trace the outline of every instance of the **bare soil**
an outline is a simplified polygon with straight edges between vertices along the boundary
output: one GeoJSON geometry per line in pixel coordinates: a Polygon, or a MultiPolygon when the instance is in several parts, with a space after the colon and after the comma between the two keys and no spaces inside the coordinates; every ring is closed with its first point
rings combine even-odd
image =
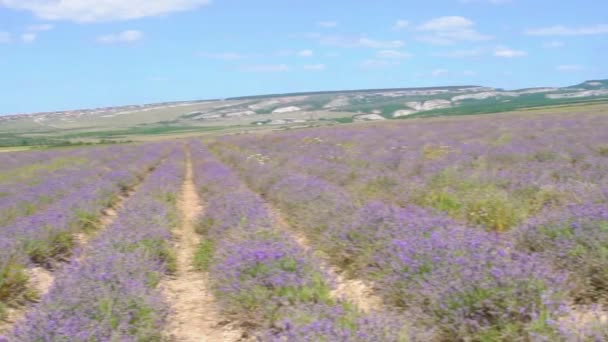
{"type": "Polygon", "coordinates": [[[170,341],[177,341],[200,342],[204,341],[215,342],[224,342],[239,341],[243,339],[243,332],[237,327],[235,323],[223,317],[211,292],[209,274],[196,269],[194,265],[194,258],[200,239],[194,228],[195,221],[204,210],[196,191],[193,181],[192,165],[189,153],[187,159],[186,174],[178,204],[182,219],[180,227],[174,231],[175,247],[177,254],[177,270],[173,277],[165,280],[161,283],[161,288],[171,309],[164,335],[170,341]]]}

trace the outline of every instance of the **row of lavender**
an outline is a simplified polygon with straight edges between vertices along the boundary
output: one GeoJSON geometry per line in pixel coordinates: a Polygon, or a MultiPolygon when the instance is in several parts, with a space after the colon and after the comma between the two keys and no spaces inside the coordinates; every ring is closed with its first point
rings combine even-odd
{"type": "Polygon", "coordinates": [[[161,330],[168,311],[167,306],[163,301],[159,290],[155,288],[162,274],[172,269],[174,261],[170,244],[170,229],[177,224],[175,196],[183,179],[183,153],[181,147],[174,145],[167,159],[152,172],[125,203],[114,223],[95,238],[88,247],[78,252],[64,269],[57,274],[53,287],[14,329],[9,335],[3,338],[7,341],[152,341],[161,339],[161,330]]]}
{"type": "MultiPolygon", "coordinates": [[[[470,225],[479,225],[489,229],[503,231],[519,225],[529,218],[572,203],[608,202],[608,125],[602,116],[579,114],[567,116],[513,117],[464,119],[347,128],[334,128],[276,134],[264,137],[246,136],[225,140],[237,145],[235,161],[242,162],[244,152],[248,155],[250,163],[259,169],[251,181],[263,186],[276,180],[276,174],[263,172],[278,167],[282,169],[295,169],[349,189],[358,200],[365,201],[374,198],[401,205],[416,204],[447,212],[451,216],[470,225]]],[[[230,153],[224,150],[224,157],[231,159],[230,153]]]]}
{"type": "MultiPolygon", "coordinates": [[[[55,167],[45,164],[38,168],[44,171],[39,174],[25,175],[17,179],[11,179],[0,181],[0,230],[13,221],[23,216],[30,215],[47,207],[54,202],[75,192],[84,185],[94,183],[103,178],[111,171],[126,167],[131,168],[137,165],[132,162],[141,158],[140,149],[135,146],[113,146],[106,148],[95,148],[74,150],[68,157],[63,150],[64,157],[54,159],[56,162],[55,167]]],[[[19,155],[27,156],[27,153],[20,153],[19,155]]]]}
{"type": "MultiPolygon", "coordinates": [[[[157,145],[143,145],[127,149],[133,152],[122,155],[114,155],[126,149],[112,149],[97,151],[101,160],[105,160],[104,171],[100,171],[102,177],[93,176],[96,171],[85,169],[80,176],[91,176],[82,180],[91,183],[82,183],[75,191],[66,190],[66,195],[32,215],[20,217],[1,229],[0,244],[0,315],[3,305],[8,305],[20,300],[21,296],[28,295],[25,269],[33,264],[48,266],[56,259],[68,257],[75,244],[75,233],[81,231],[92,231],[98,227],[102,211],[112,205],[120,193],[138,182],[141,177],[163,157],[168,151],[157,145]]],[[[72,178],[80,175],[76,173],[71,173],[72,178]]],[[[80,180],[74,180],[74,184],[80,180]]]]}
{"type": "Polygon", "coordinates": [[[43,168],[50,163],[58,159],[67,157],[73,155],[76,150],[72,149],[57,149],[53,150],[30,151],[24,152],[16,152],[0,153],[0,162],[3,166],[0,179],[6,176],[6,173],[19,172],[23,171],[24,168],[32,169],[32,166],[42,166],[43,168]]]}
{"type": "Polygon", "coordinates": [[[199,267],[210,272],[213,280],[213,289],[224,312],[256,327],[261,340],[294,341],[310,341],[317,340],[340,341],[404,341],[414,332],[405,330],[403,323],[385,314],[363,315],[345,301],[332,298],[333,281],[318,265],[313,256],[301,248],[288,234],[277,227],[264,201],[245,187],[231,170],[219,162],[198,142],[192,142],[195,176],[195,183],[205,200],[207,207],[197,229],[205,238],[197,254],[197,262],[199,267]]]}
{"type": "Polygon", "coordinates": [[[606,187],[608,165],[601,144],[606,142],[606,122],[594,117],[576,119],[555,117],[503,119],[497,123],[482,120],[385,126],[293,132],[252,138],[247,136],[227,138],[213,148],[240,172],[249,184],[272,200],[286,212],[292,224],[305,231],[318,248],[331,255],[336,264],[375,282],[384,299],[440,339],[513,340],[523,338],[538,340],[600,340],[608,337],[607,323],[571,308],[574,303],[605,303],[608,286],[608,255],[605,248],[608,243],[606,187]],[[534,199],[518,219],[508,219],[517,209],[510,207],[515,199],[534,199]],[[562,134],[560,139],[538,130],[539,126],[562,134]],[[470,194],[480,196],[469,203],[458,201],[470,194]],[[515,226],[510,233],[495,233],[515,226]],[[406,135],[416,130],[423,133],[406,135]]]}

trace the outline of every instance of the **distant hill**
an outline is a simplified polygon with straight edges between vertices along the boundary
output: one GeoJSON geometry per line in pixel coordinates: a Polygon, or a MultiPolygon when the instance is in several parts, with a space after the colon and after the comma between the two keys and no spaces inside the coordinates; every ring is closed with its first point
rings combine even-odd
{"type": "Polygon", "coordinates": [[[377,89],[307,92],[248,96],[223,99],[175,102],[29,114],[0,116],[0,146],[12,146],[63,143],[76,141],[127,140],[136,135],[159,135],[240,128],[245,129],[252,128],[314,125],[360,121],[374,121],[432,116],[477,114],[509,111],[546,106],[596,102],[608,102],[608,80],[590,80],[577,85],[561,88],[534,88],[511,90],[469,85],[444,87],[377,89]]]}

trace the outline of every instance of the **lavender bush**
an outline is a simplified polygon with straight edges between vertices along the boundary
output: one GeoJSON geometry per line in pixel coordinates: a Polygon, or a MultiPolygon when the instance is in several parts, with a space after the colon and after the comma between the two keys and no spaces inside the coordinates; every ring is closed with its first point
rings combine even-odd
{"type": "Polygon", "coordinates": [[[161,274],[171,265],[172,255],[168,241],[170,236],[169,229],[176,224],[173,214],[175,202],[170,200],[181,184],[183,173],[183,155],[180,148],[175,148],[164,163],[150,174],[138,190],[125,204],[116,221],[92,241],[90,246],[78,252],[69,265],[57,275],[54,285],[33,310],[29,311],[25,319],[17,324],[7,339],[23,341],[146,341],[161,340],[160,332],[168,308],[163,302],[159,291],[155,289],[161,274]]]}
{"type": "Polygon", "coordinates": [[[330,295],[333,285],[332,279],[320,268],[316,259],[295,242],[292,237],[278,229],[277,224],[262,199],[243,186],[233,172],[213,159],[211,155],[194,141],[196,180],[207,203],[207,210],[203,219],[205,229],[201,230],[207,240],[201,244],[201,250],[213,280],[214,290],[223,310],[259,327],[258,337],[262,340],[315,340],[336,337],[346,340],[350,337],[360,340],[380,338],[384,341],[398,341],[403,323],[395,319],[390,320],[393,331],[383,324],[389,321],[385,313],[378,313],[372,317],[359,313],[347,303],[333,299],[330,295]],[[223,193],[222,188],[230,188],[230,193],[223,193]],[[299,319],[307,316],[306,323],[299,319]]]}
{"type": "Polygon", "coordinates": [[[514,116],[473,120],[451,119],[292,131],[261,136],[245,135],[222,137],[211,144],[213,152],[240,174],[250,186],[283,210],[292,224],[305,232],[311,242],[352,275],[373,281],[386,302],[399,309],[421,329],[433,328],[439,338],[470,340],[572,340],[572,335],[584,340],[590,335],[564,324],[575,314],[568,308],[575,303],[602,303],[605,290],[604,271],[604,212],[608,202],[608,162],[602,148],[608,138],[605,117],[577,113],[576,117],[568,115],[542,116],[514,116]],[[589,202],[596,208],[580,215],[568,209],[589,202]]]}
{"type": "Polygon", "coordinates": [[[563,211],[551,213],[536,222],[531,222],[515,233],[519,249],[540,253],[557,268],[567,270],[571,273],[570,281],[575,284],[574,295],[577,302],[586,304],[593,303],[608,303],[608,207],[603,204],[588,204],[584,205],[573,205],[563,211]]]}

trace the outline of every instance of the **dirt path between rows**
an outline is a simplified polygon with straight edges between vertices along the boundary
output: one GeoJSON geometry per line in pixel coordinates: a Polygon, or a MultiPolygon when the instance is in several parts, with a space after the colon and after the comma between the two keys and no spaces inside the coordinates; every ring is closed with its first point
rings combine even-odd
{"type": "Polygon", "coordinates": [[[178,202],[178,206],[182,219],[180,227],[174,231],[176,242],[175,250],[177,251],[177,269],[175,275],[170,279],[165,279],[161,285],[166,301],[172,306],[164,336],[171,341],[205,342],[228,342],[241,340],[243,333],[221,315],[220,310],[210,290],[209,275],[199,270],[194,267],[194,258],[200,239],[194,228],[194,223],[204,209],[197,194],[193,179],[192,162],[188,151],[187,156],[186,175],[178,202]]]}
{"type": "MultiPolygon", "coordinates": [[[[336,287],[331,293],[333,298],[346,300],[354,305],[361,311],[365,312],[380,311],[383,307],[383,302],[381,298],[373,293],[371,286],[363,280],[350,278],[345,277],[342,271],[338,268],[328,263],[322,253],[315,253],[320,263],[320,267],[331,275],[335,280],[336,287]]],[[[307,251],[314,251],[308,238],[303,234],[292,228],[279,209],[275,207],[266,200],[267,209],[276,225],[282,230],[286,232],[293,237],[300,247],[307,251]]]]}
{"type": "MultiPolygon", "coordinates": [[[[111,225],[116,220],[118,213],[125,203],[135,192],[137,187],[142,181],[127,190],[120,192],[117,198],[111,206],[102,210],[99,222],[99,228],[94,230],[92,233],[76,232],[74,236],[76,247],[74,248],[72,257],[76,260],[82,260],[86,254],[86,250],[88,243],[92,238],[111,225]]],[[[52,288],[54,281],[54,273],[58,271],[65,265],[70,262],[70,259],[58,261],[53,265],[51,270],[41,267],[36,267],[26,270],[28,277],[28,288],[36,293],[39,298],[43,297],[52,288]]],[[[24,318],[27,312],[34,305],[24,305],[13,308],[9,308],[5,319],[0,322],[0,336],[11,331],[13,327],[16,323],[24,318]]],[[[152,172],[154,168],[151,168],[142,178],[142,180],[146,178],[148,174],[152,172]]]]}

